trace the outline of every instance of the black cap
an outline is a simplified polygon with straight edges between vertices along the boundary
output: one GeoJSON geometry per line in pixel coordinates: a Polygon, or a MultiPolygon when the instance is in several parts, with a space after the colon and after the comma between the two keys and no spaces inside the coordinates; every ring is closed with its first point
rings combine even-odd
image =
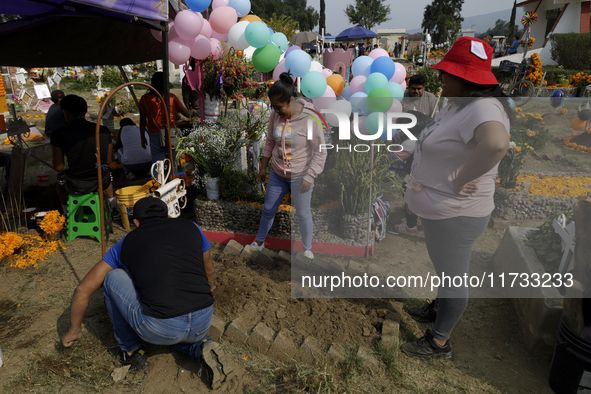
{"type": "Polygon", "coordinates": [[[60,90],[55,90],[51,92],[51,99],[54,103],[58,103],[58,100],[64,98],[65,96],[64,92],[60,90]]]}
{"type": "Polygon", "coordinates": [[[133,219],[163,218],[168,218],[168,208],[165,202],[157,198],[153,197],[145,197],[136,202],[134,206],[133,215],[133,219]]]}

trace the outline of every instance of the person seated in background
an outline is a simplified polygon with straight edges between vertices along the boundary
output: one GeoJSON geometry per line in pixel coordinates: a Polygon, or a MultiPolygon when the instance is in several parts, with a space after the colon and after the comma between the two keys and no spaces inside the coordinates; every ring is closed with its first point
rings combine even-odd
{"type": "MultiPolygon", "coordinates": [[[[87,104],[83,98],[76,95],[67,95],[62,99],[60,104],[68,124],[54,131],[51,137],[51,144],[53,148],[53,165],[58,174],[57,192],[64,213],[67,217],[67,203],[69,194],[86,194],[98,191],[98,181],[96,151],[96,124],[86,120],[87,104]],[[65,168],[64,155],[67,159],[68,169],[65,168]]],[[[113,219],[118,220],[120,215],[112,184],[112,176],[107,166],[111,160],[112,153],[111,137],[109,129],[101,125],[99,134],[102,171],[102,188],[106,192],[111,209],[113,219]]]]}
{"type": "Polygon", "coordinates": [[[402,103],[404,112],[410,111],[412,110],[420,112],[432,118],[437,111],[437,97],[432,93],[425,91],[425,85],[426,81],[424,76],[420,75],[414,75],[409,79],[407,92],[405,91],[402,103]]]}
{"type": "Polygon", "coordinates": [[[51,99],[54,103],[49,109],[46,116],[45,123],[45,132],[46,136],[50,138],[52,133],[59,128],[68,124],[67,123],[64,114],[60,105],[61,100],[66,96],[63,91],[59,90],[54,90],[51,94],[51,99]]]}
{"type": "Polygon", "coordinates": [[[169,217],[167,204],[155,197],[145,197],[134,203],[133,220],[137,228],[115,244],[88,273],[77,287],[71,301],[69,330],[62,338],[62,343],[66,348],[71,346],[82,337],[82,321],[92,294],[102,287],[108,313],[113,325],[114,335],[119,345],[119,356],[123,365],[130,365],[133,371],[143,370],[151,366],[141,346],[142,341],[157,345],[167,345],[190,356],[197,361],[203,361],[213,371],[212,388],[216,390],[226,381],[233,378],[233,371],[226,361],[221,346],[206,336],[212,323],[214,307],[215,272],[213,260],[210,252],[211,245],[197,224],[189,220],[169,217]]]}
{"type": "MultiPolygon", "coordinates": [[[[126,177],[131,180],[147,174],[152,166],[152,162],[150,146],[148,145],[146,149],[142,149],[141,142],[140,129],[130,118],[125,118],[120,121],[120,131],[115,147],[119,160],[123,167],[126,177]]],[[[143,133],[146,134],[146,129],[143,133]]]]}

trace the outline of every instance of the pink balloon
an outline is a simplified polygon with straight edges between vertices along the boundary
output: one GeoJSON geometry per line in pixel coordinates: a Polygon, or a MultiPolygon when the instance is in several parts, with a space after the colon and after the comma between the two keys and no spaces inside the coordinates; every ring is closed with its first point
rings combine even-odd
{"type": "Polygon", "coordinates": [[[401,102],[395,99],[393,102],[392,107],[386,112],[392,112],[399,113],[403,112],[403,108],[401,102]]]}
{"type": "Polygon", "coordinates": [[[355,77],[351,80],[350,85],[351,93],[353,94],[358,92],[362,92],[365,93],[365,84],[367,77],[361,75],[355,77]]]}
{"type": "Polygon", "coordinates": [[[204,24],[200,33],[209,38],[212,38],[213,31],[211,25],[209,21],[205,20],[204,19],[204,24]]]}
{"type": "Polygon", "coordinates": [[[170,41],[169,42],[169,59],[173,64],[180,65],[186,63],[191,55],[191,49],[186,45],[186,41],[182,40],[179,36],[170,41]]]}
{"type": "Polygon", "coordinates": [[[222,34],[218,33],[215,31],[213,31],[212,38],[214,38],[220,41],[228,41],[228,34],[222,34]]]}
{"type": "Polygon", "coordinates": [[[395,62],[395,72],[393,76],[390,80],[399,84],[401,84],[405,81],[407,72],[405,68],[402,64],[395,62]]]}
{"type": "Polygon", "coordinates": [[[403,91],[406,91],[406,86],[407,88],[406,84],[406,80],[401,83],[400,84],[401,88],[402,86],[403,91]]]}
{"type": "Polygon", "coordinates": [[[157,41],[162,42],[162,31],[158,30],[151,29],[151,32],[153,36],[157,41]]]}
{"type": "Polygon", "coordinates": [[[273,79],[274,81],[278,81],[280,78],[281,73],[282,73],[287,71],[285,64],[285,59],[282,59],[275,68],[273,72],[273,79]]]}
{"type": "Polygon", "coordinates": [[[187,39],[193,39],[200,33],[203,26],[204,19],[202,15],[199,13],[194,12],[190,10],[186,10],[179,12],[175,18],[175,28],[180,37],[187,39]]]}
{"type": "Polygon", "coordinates": [[[173,39],[179,37],[179,35],[177,31],[176,30],[176,26],[175,28],[174,23],[169,23],[168,41],[170,42],[173,39]]]}
{"type": "Polygon", "coordinates": [[[207,58],[211,52],[212,48],[211,43],[209,39],[203,35],[199,35],[196,39],[191,49],[191,56],[196,59],[201,60],[207,58]]]}
{"type": "Polygon", "coordinates": [[[327,88],[324,94],[320,97],[312,100],[315,108],[317,111],[321,111],[323,109],[327,109],[329,105],[336,101],[336,95],[333,89],[329,86],[327,86],[327,88]]]}
{"type": "Polygon", "coordinates": [[[237,12],[234,8],[227,6],[223,6],[213,10],[210,15],[210,23],[213,30],[221,34],[227,34],[232,26],[237,22],[238,17],[237,12]]]}
{"type": "Polygon", "coordinates": [[[368,56],[373,59],[375,60],[377,57],[381,57],[384,56],[389,57],[389,55],[387,51],[381,48],[378,48],[371,51],[368,56]]]}
{"type": "Polygon", "coordinates": [[[333,75],[333,74],[332,70],[325,68],[322,70],[322,74],[327,78],[332,75],[333,75]]]}
{"type": "Polygon", "coordinates": [[[211,38],[211,52],[214,59],[214,60],[219,58],[221,52],[220,41],[214,38],[211,38]]]}
{"type": "Polygon", "coordinates": [[[212,8],[215,9],[219,8],[220,7],[228,6],[229,2],[229,0],[213,0],[212,4],[212,8]]]}

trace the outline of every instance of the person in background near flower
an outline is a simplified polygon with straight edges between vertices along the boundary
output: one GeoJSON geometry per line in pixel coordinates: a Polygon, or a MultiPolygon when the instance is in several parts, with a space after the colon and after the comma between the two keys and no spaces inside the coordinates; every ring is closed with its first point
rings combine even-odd
{"type": "MultiPolygon", "coordinates": [[[[464,277],[469,271],[471,249],[476,239],[485,231],[494,207],[493,197],[498,164],[508,150],[511,108],[491,70],[493,49],[482,40],[469,37],[458,38],[442,61],[430,67],[440,71],[439,79],[442,83],[442,96],[450,98],[450,102],[422,132],[417,142],[411,173],[406,180],[407,188],[404,200],[413,212],[421,218],[427,250],[437,273],[441,277],[442,273],[450,277],[464,277]]],[[[455,287],[443,282],[434,301],[424,307],[408,308],[408,313],[418,322],[434,322],[433,330],[427,330],[424,337],[403,345],[402,349],[408,356],[426,359],[435,357],[450,359],[454,356],[449,337],[453,329],[461,317],[467,305],[469,292],[467,287],[455,287]]]]}
{"type": "Polygon", "coordinates": [[[519,43],[519,36],[515,35],[514,38],[514,40],[511,46],[508,51],[509,54],[513,54],[517,53],[518,48],[520,44],[519,43]]]}
{"type": "Polygon", "coordinates": [[[168,218],[168,208],[164,202],[155,197],[145,197],[134,203],[133,220],[137,228],[115,244],[87,274],[75,290],[71,301],[69,330],[62,338],[62,344],[68,348],[82,337],[82,321],[91,296],[97,290],[103,286],[106,307],[113,326],[114,334],[120,348],[119,356],[123,365],[131,365],[132,370],[142,370],[151,366],[141,346],[142,341],[158,345],[167,345],[190,356],[198,361],[203,360],[208,366],[216,371],[217,381],[212,382],[213,388],[219,388],[219,384],[233,375],[218,344],[206,336],[212,322],[214,309],[215,271],[210,251],[211,245],[199,227],[194,222],[179,218],[168,218]]]}
{"type": "Polygon", "coordinates": [[[312,246],[313,224],[310,206],[314,180],[323,170],[327,155],[326,150],[322,151],[319,147],[325,143],[323,131],[317,123],[313,122],[312,139],[308,139],[308,121],[311,111],[304,100],[298,97],[290,73],[284,72],[268,91],[268,96],[274,111],[270,116],[268,130],[262,163],[258,177],[260,182],[264,184],[267,173],[267,166],[271,161],[271,167],[263,209],[256,240],[250,245],[260,251],[264,248],[264,241],[273,223],[274,217],[283,198],[288,192],[292,192],[292,199],[300,227],[305,256],[313,259],[312,246]]]}
{"type": "Polygon", "coordinates": [[[504,56],[505,52],[505,48],[504,37],[500,37],[494,53],[495,57],[496,58],[504,56]]]}
{"type": "Polygon", "coordinates": [[[45,129],[44,131],[47,137],[51,137],[51,135],[54,131],[63,126],[68,125],[60,105],[61,101],[65,95],[63,91],[59,90],[55,90],[51,92],[51,99],[54,103],[49,109],[46,116],[45,123],[45,129]]]}
{"type": "MultiPolygon", "coordinates": [[[[125,118],[120,121],[120,131],[115,146],[119,160],[123,167],[126,177],[131,180],[139,176],[147,175],[152,165],[151,156],[151,146],[148,146],[143,150],[140,144],[141,139],[140,134],[140,129],[130,118],[125,118]]],[[[145,128],[143,133],[146,134],[145,128]]]]}
{"type": "MultiPolygon", "coordinates": [[[[160,133],[166,127],[165,110],[165,105],[151,90],[142,96],[139,104],[140,116],[140,130],[148,129],[152,159],[152,163],[164,159],[166,156],[164,145],[161,140],[160,133]]],[[[169,93],[170,107],[170,124],[174,124],[178,111],[186,117],[198,113],[193,109],[190,111],[186,109],[176,95],[169,93]]],[[[151,85],[163,96],[165,79],[163,72],[155,72],[151,80],[151,85]]],[[[141,146],[146,150],[148,143],[145,133],[141,133],[141,146]]]]}

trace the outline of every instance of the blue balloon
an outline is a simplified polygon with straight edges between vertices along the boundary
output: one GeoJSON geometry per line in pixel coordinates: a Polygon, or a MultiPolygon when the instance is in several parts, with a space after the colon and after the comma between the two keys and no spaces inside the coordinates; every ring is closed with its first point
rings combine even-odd
{"type": "Polygon", "coordinates": [[[208,8],[211,4],[211,0],[185,0],[186,4],[192,11],[197,12],[202,12],[208,9],[208,8]]]}
{"type": "Polygon", "coordinates": [[[564,99],[564,93],[560,90],[555,90],[552,95],[550,99],[551,105],[555,108],[559,107],[563,103],[564,99]]]}
{"type": "Polygon", "coordinates": [[[404,96],[404,91],[401,86],[401,85],[395,82],[388,82],[387,87],[387,88],[392,94],[393,98],[401,102],[404,96]]]}
{"type": "Polygon", "coordinates": [[[243,17],[249,14],[251,7],[251,5],[250,0],[229,0],[229,4],[228,5],[233,8],[237,11],[238,17],[243,17]]]}
{"type": "Polygon", "coordinates": [[[274,44],[275,45],[284,53],[287,49],[288,42],[287,37],[282,33],[278,32],[273,34],[272,34],[270,38],[270,43],[274,44]]]}
{"type": "Polygon", "coordinates": [[[311,59],[309,55],[304,51],[300,50],[296,50],[289,53],[285,58],[285,67],[293,76],[298,77],[302,77],[307,74],[310,68],[311,64],[311,59]]]}
{"type": "Polygon", "coordinates": [[[340,97],[346,100],[348,100],[352,95],[351,90],[349,86],[348,86],[346,87],[345,87],[339,96],[340,97]]]}
{"type": "Polygon", "coordinates": [[[368,76],[365,82],[365,88],[366,92],[370,92],[376,88],[383,87],[387,87],[389,82],[387,78],[382,74],[378,72],[374,73],[373,73],[368,76]]]}
{"type": "Polygon", "coordinates": [[[269,28],[270,35],[273,35],[275,33],[273,29],[270,27],[269,28]]]}
{"type": "Polygon", "coordinates": [[[382,56],[377,58],[372,62],[371,67],[371,73],[380,73],[384,75],[388,81],[392,78],[395,72],[396,68],[394,61],[390,57],[382,56]]]}
{"type": "Polygon", "coordinates": [[[371,66],[374,60],[368,56],[361,56],[354,60],[352,67],[352,72],[354,76],[360,76],[360,75],[368,77],[371,73],[371,66]]]}
{"type": "Polygon", "coordinates": [[[513,99],[508,97],[507,100],[508,103],[510,107],[513,112],[515,111],[516,107],[515,103],[513,99]]]}
{"type": "Polygon", "coordinates": [[[357,92],[352,95],[349,100],[352,106],[352,112],[358,113],[362,115],[370,113],[369,108],[367,106],[367,94],[363,92],[357,92]]]}

